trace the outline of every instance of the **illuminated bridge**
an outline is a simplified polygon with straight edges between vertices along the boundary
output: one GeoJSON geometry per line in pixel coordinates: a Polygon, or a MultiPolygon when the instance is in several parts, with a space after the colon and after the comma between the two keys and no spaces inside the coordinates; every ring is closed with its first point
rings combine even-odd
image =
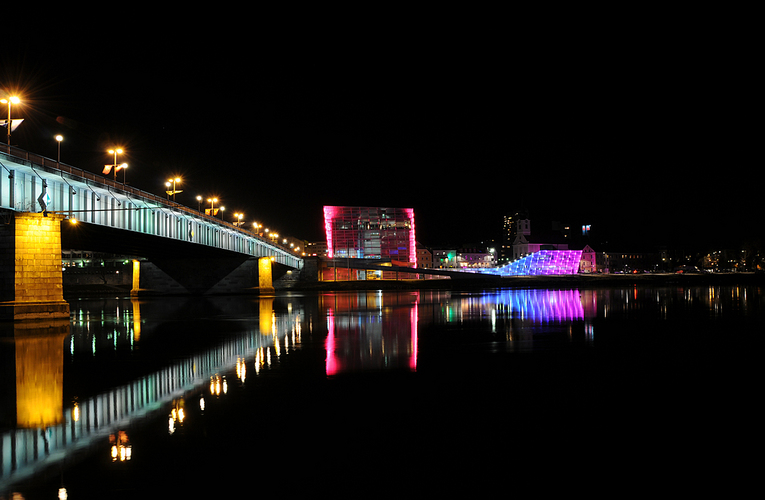
{"type": "MultiPolygon", "coordinates": [[[[0,305],[15,304],[14,319],[22,319],[35,312],[23,312],[21,305],[37,301],[49,309],[62,302],[61,249],[74,249],[140,257],[140,264],[134,264],[134,291],[154,289],[168,292],[204,294],[225,286],[232,288],[271,288],[271,264],[302,270],[304,260],[290,251],[273,244],[248,231],[172,201],[101,176],[16,148],[0,144],[0,268],[4,274],[0,305]],[[267,274],[267,283],[256,281],[267,274]]],[[[0,319],[10,316],[0,310],[0,319]]]]}

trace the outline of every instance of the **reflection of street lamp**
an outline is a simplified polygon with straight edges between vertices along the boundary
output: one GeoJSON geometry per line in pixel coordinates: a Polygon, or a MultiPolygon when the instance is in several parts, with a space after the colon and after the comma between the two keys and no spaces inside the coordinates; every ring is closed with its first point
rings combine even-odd
{"type": "Polygon", "coordinates": [[[0,99],[0,103],[6,104],[7,102],[8,108],[7,135],[7,143],[9,147],[11,143],[10,141],[12,128],[11,110],[12,104],[20,104],[20,99],[14,95],[9,97],[0,99]]]}
{"type": "Polygon", "coordinates": [[[111,447],[111,458],[113,462],[119,461],[122,462],[131,460],[132,456],[132,446],[126,432],[124,431],[120,431],[116,434],[112,434],[109,436],[111,447]]]}
{"type": "Polygon", "coordinates": [[[182,190],[180,191],[176,190],[176,183],[180,183],[182,179],[180,177],[176,177],[172,179],[169,179],[166,183],[168,190],[167,189],[168,200],[170,195],[174,196],[173,197],[173,201],[175,202],[175,195],[178,193],[182,192],[182,190]],[[169,189],[172,184],[172,190],[169,189]]]}

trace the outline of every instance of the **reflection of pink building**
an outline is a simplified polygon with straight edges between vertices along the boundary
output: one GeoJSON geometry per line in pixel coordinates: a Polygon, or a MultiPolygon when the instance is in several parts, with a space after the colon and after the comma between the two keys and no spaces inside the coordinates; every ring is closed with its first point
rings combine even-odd
{"type": "Polygon", "coordinates": [[[384,296],[376,293],[367,294],[331,295],[327,297],[330,301],[323,304],[326,308],[328,334],[325,342],[326,352],[325,368],[327,375],[375,370],[399,370],[416,371],[417,364],[418,336],[417,332],[418,312],[416,295],[412,296],[413,300],[411,304],[400,303],[401,296],[397,296],[397,307],[388,307],[381,317],[380,310],[383,305],[384,296]]]}

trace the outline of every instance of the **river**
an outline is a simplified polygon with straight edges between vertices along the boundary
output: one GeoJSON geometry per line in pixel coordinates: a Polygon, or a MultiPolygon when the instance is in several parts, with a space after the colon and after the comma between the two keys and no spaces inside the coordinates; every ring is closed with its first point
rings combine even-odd
{"type": "MultiPolygon", "coordinates": [[[[38,330],[6,327],[1,343],[0,498],[135,498],[217,498],[315,494],[343,498],[393,495],[407,498],[427,495],[484,497],[521,492],[655,493],[662,479],[710,488],[706,471],[719,469],[721,461],[739,463],[738,446],[753,441],[765,294],[759,285],[662,285],[652,284],[592,288],[309,292],[283,291],[272,297],[230,296],[191,298],[70,297],[71,321],[38,330]]],[[[735,496],[740,483],[727,483],[726,496],[735,496]]]]}

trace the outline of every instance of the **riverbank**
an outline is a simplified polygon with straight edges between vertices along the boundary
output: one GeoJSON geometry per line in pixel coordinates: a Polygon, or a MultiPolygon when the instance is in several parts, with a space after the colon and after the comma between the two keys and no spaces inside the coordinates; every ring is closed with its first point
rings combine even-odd
{"type": "MultiPolygon", "coordinates": [[[[328,291],[385,290],[411,290],[428,289],[457,290],[504,288],[581,288],[619,287],[641,285],[666,286],[727,285],[765,285],[765,273],[719,273],[669,274],[657,273],[632,275],[613,274],[591,275],[584,274],[568,275],[498,277],[478,277],[470,279],[412,280],[327,281],[319,282],[290,281],[273,283],[276,291],[328,291]]],[[[64,295],[72,296],[85,295],[130,295],[130,285],[79,284],[64,284],[64,295]]],[[[257,289],[252,289],[246,294],[257,294],[257,289]]]]}
{"type": "Polygon", "coordinates": [[[708,274],[704,273],[684,274],[657,273],[632,275],[614,274],[593,274],[530,276],[494,277],[454,280],[381,280],[330,282],[296,282],[283,289],[308,291],[312,290],[327,291],[360,290],[442,289],[518,288],[581,288],[614,287],[651,284],[665,286],[670,285],[675,286],[753,284],[765,284],[765,274],[745,273],[722,273],[708,274]]]}

